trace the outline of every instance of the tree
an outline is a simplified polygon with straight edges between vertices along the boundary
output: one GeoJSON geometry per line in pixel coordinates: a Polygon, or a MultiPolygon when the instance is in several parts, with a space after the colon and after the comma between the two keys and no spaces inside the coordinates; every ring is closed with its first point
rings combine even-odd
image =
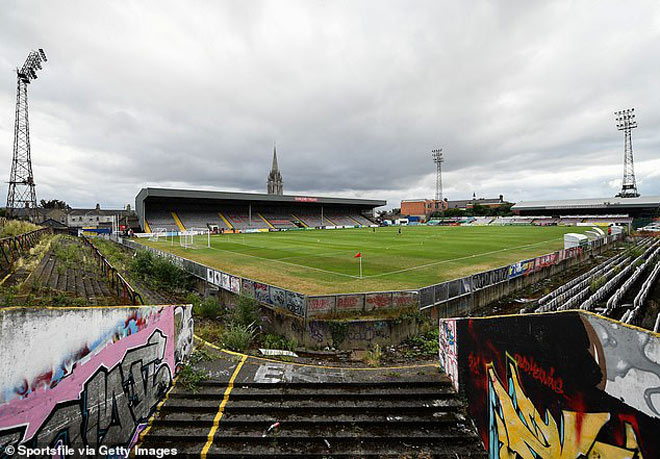
{"type": "Polygon", "coordinates": [[[47,209],[59,209],[68,210],[72,208],[65,202],[60,200],[55,199],[46,201],[47,200],[42,199],[41,201],[40,199],[40,207],[47,209]]]}
{"type": "Polygon", "coordinates": [[[465,216],[465,212],[461,209],[456,208],[452,208],[444,211],[444,216],[449,217],[460,217],[465,216]]]}
{"type": "Polygon", "coordinates": [[[478,203],[474,203],[471,209],[468,209],[468,213],[474,216],[484,216],[488,214],[490,209],[478,203]]]}
{"type": "Polygon", "coordinates": [[[504,203],[495,208],[491,209],[493,213],[490,215],[499,216],[509,216],[514,214],[511,210],[511,209],[513,205],[512,203],[504,203]]]}

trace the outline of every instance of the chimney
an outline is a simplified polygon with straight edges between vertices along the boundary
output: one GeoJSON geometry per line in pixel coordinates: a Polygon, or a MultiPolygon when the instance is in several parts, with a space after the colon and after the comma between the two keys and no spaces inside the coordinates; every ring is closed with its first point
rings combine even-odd
{"type": "Polygon", "coordinates": [[[97,203],[95,208],[97,211],[101,209],[100,206],[100,205],[101,204],[97,203]]]}
{"type": "Polygon", "coordinates": [[[501,193],[499,196],[499,201],[502,202],[503,202],[503,196],[501,193]]]}

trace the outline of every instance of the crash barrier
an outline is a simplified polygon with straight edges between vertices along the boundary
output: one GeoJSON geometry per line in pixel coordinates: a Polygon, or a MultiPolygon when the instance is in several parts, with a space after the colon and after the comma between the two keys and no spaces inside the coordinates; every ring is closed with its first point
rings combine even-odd
{"type": "Polygon", "coordinates": [[[193,323],[191,305],[162,306],[76,307],[21,307],[0,309],[0,437],[0,457],[128,457],[124,454],[110,454],[108,448],[132,447],[172,383],[182,364],[193,350],[193,323]],[[36,449],[51,448],[60,452],[28,454],[20,448],[36,449]],[[67,446],[76,452],[64,453],[67,446]]]}
{"type": "Polygon", "coordinates": [[[590,285],[592,279],[609,271],[615,265],[620,263],[625,257],[624,253],[614,256],[583,274],[575,278],[546,295],[538,300],[536,312],[545,312],[555,310],[559,305],[563,305],[569,299],[581,292],[590,285]]]}
{"type": "Polygon", "coordinates": [[[0,239],[0,271],[5,272],[10,271],[13,266],[13,263],[35,245],[43,235],[52,233],[51,228],[41,228],[36,230],[13,236],[0,239]]]}
{"type": "Polygon", "coordinates": [[[641,326],[646,309],[646,300],[659,274],[660,241],[655,238],[645,237],[636,239],[634,245],[603,262],[583,275],[563,285],[539,300],[536,308],[527,309],[523,312],[546,312],[554,310],[563,311],[571,309],[596,310],[606,316],[618,316],[625,323],[641,326]],[[632,307],[624,312],[622,316],[615,312],[619,309],[627,306],[622,304],[624,297],[628,295],[633,286],[638,284],[642,279],[643,281],[632,303],[632,307]],[[643,274],[651,272],[644,280],[643,274]]]}
{"type": "MultiPolygon", "coordinates": [[[[629,310],[622,318],[622,321],[629,324],[640,325],[645,310],[646,300],[654,284],[660,275],[660,265],[657,261],[652,271],[641,287],[639,292],[635,297],[633,304],[633,309],[629,310]]],[[[654,327],[654,331],[656,332],[660,331],[660,312],[658,312],[654,327]]],[[[655,254],[657,256],[657,250],[655,254]]]]}
{"type": "Polygon", "coordinates": [[[484,306],[475,302],[475,296],[479,296],[479,303],[492,302],[526,285],[520,280],[529,277],[535,281],[542,280],[544,271],[548,275],[558,272],[580,260],[587,254],[596,250],[603,251],[613,244],[623,239],[624,234],[616,234],[589,241],[585,246],[565,249],[473,275],[423,288],[419,290],[420,304],[421,309],[433,308],[438,317],[469,314],[478,306],[484,306]]]}
{"type": "Polygon", "coordinates": [[[113,236],[113,240],[134,250],[148,250],[157,255],[168,259],[187,272],[224,290],[238,294],[244,294],[276,308],[284,310],[301,317],[326,317],[345,312],[366,312],[389,309],[418,308],[422,310],[433,308],[435,314],[440,317],[468,314],[481,304],[474,299],[480,292],[489,294],[480,297],[479,301],[494,301],[522,286],[519,280],[541,272],[548,268],[562,269],[568,259],[578,262],[584,254],[595,249],[604,250],[614,243],[623,239],[623,234],[617,234],[590,241],[583,247],[570,248],[515,263],[492,270],[414,290],[317,295],[311,296],[254,280],[230,274],[185,258],[138,243],[130,239],[113,236]],[[493,286],[505,287],[493,292],[486,292],[493,286]]]}
{"type": "MultiPolygon", "coordinates": [[[[606,315],[620,305],[624,296],[632,286],[642,275],[649,267],[653,266],[658,267],[657,260],[658,256],[660,253],[660,242],[656,245],[652,246],[646,253],[634,261],[633,264],[636,267],[632,275],[624,282],[622,286],[618,288],[612,297],[608,300],[606,310],[606,315]]],[[[635,299],[634,307],[638,307],[644,288],[642,289],[635,299]]],[[[652,284],[654,278],[651,274],[649,288],[652,284]]],[[[645,295],[643,300],[641,300],[642,304],[645,299],[645,295]]],[[[649,281],[648,277],[645,285],[649,281]]]]}
{"type": "Polygon", "coordinates": [[[115,291],[116,295],[122,299],[129,300],[131,304],[136,305],[144,304],[143,300],[141,296],[118,271],[85,235],[81,235],[82,240],[92,249],[95,258],[103,274],[110,282],[115,291]]]}
{"type": "Polygon", "coordinates": [[[584,311],[568,311],[482,318],[442,319],[439,323],[440,345],[440,363],[455,387],[468,402],[468,412],[474,422],[489,457],[552,458],[565,457],[642,458],[660,456],[660,399],[657,395],[660,376],[660,335],[584,311]]]}

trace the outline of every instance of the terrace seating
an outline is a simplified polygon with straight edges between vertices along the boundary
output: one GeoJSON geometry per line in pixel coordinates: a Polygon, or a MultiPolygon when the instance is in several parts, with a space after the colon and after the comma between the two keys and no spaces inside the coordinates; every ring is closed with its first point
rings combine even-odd
{"type": "Polygon", "coordinates": [[[581,217],[561,217],[559,223],[561,225],[565,225],[574,226],[578,224],[583,222],[583,218],[581,217]]]}
{"type": "Polygon", "coordinates": [[[358,225],[355,220],[351,219],[348,215],[344,214],[339,214],[332,213],[325,216],[330,220],[337,226],[348,226],[352,227],[358,225]]]}
{"type": "Polygon", "coordinates": [[[167,231],[180,231],[170,211],[160,210],[148,209],[145,217],[148,224],[152,232],[158,229],[163,229],[167,231]]]}
{"type": "Polygon", "coordinates": [[[559,219],[558,218],[546,217],[534,217],[533,221],[532,222],[533,225],[542,226],[556,225],[559,221],[559,219]]]}
{"type": "Polygon", "coordinates": [[[216,226],[221,229],[227,230],[231,228],[221,219],[217,212],[210,210],[202,210],[180,209],[176,211],[181,221],[186,228],[206,228],[210,225],[216,226]]]}
{"type": "Polygon", "coordinates": [[[320,210],[319,213],[314,212],[314,213],[308,211],[306,212],[300,212],[298,211],[293,214],[300,219],[304,224],[310,227],[317,227],[329,225],[331,223],[324,219],[322,224],[321,219],[320,210]]]}
{"type": "Polygon", "coordinates": [[[289,214],[282,212],[264,211],[260,211],[261,215],[265,218],[276,228],[295,228],[296,226],[292,221],[296,219],[289,214]]]}
{"type": "Polygon", "coordinates": [[[374,222],[369,220],[368,218],[362,215],[358,214],[350,214],[350,217],[355,220],[360,224],[364,226],[374,225],[374,222]]]}
{"type": "Polygon", "coordinates": [[[222,211],[225,216],[236,229],[268,229],[269,225],[258,216],[257,212],[253,212],[252,215],[251,222],[247,212],[234,210],[222,211]]]}
{"type": "Polygon", "coordinates": [[[623,224],[627,224],[632,223],[632,217],[615,217],[611,218],[603,217],[589,217],[584,220],[585,223],[596,225],[597,224],[607,224],[612,223],[623,224]]]}
{"type": "Polygon", "coordinates": [[[475,217],[471,224],[476,225],[488,225],[492,223],[495,219],[492,217],[475,217]]]}

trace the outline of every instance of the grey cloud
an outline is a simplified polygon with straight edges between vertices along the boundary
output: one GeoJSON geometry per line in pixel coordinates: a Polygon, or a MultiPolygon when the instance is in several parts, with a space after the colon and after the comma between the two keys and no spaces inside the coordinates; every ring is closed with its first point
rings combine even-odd
{"type": "Polygon", "coordinates": [[[34,164],[39,196],[64,199],[77,205],[130,203],[140,187],[151,184],[264,191],[273,143],[277,143],[286,192],[386,197],[395,207],[401,198],[434,195],[430,149],[441,145],[445,150],[445,186],[449,197],[464,198],[473,194],[513,194],[513,198],[592,196],[614,193],[610,182],[619,179],[623,137],[614,129],[613,110],[636,106],[640,125],[633,135],[641,192],[660,194],[657,176],[652,175],[660,140],[654,128],[660,123],[659,98],[655,87],[659,70],[660,6],[650,1],[626,5],[615,2],[431,2],[375,1],[347,2],[291,1],[155,2],[6,2],[0,20],[0,67],[6,77],[0,83],[0,164],[10,164],[15,82],[10,70],[21,63],[30,48],[45,47],[50,59],[30,90],[34,164]],[[595,173],[567,183],[560,178],[594,165],[619,166],[609,178],[595,173]],[[544,180],[529,180],[538,173],[544,180]]]}

